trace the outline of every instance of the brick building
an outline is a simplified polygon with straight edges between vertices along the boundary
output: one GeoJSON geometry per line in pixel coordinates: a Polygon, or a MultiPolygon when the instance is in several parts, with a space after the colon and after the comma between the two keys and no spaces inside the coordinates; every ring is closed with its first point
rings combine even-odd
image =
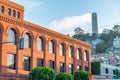
{"type": "Polygon", "coordinates": [[[20,5],[15,3],[8,0],[0,0],[0,80],[27,80],[29,71],[38,66],[49,66],[55,69],[57,73],[65,71],[66,72],[72,73],[78,69],[91,71],[91,65],[90,56],[91,58],[90,49],[90,44],[85,43],[85,42],[74,39],[70,37],[54,31],[50,30],[38,25],[25,21],[24,20],[24,7],[20,5]],[[20,45],[19,41],[22,40],[21,38],[24,38],[24,50],[19,47],[20,45]]]}

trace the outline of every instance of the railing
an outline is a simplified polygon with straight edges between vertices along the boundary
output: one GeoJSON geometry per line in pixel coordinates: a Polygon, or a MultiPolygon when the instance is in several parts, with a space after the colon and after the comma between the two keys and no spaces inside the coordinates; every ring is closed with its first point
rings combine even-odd
{"type": "Polygon", "coordinates": [[[92,80],[112,80],[112,75],[110,74],[105,75],[107,74],[103,75],[92,75],[91,79],[92,77],[92,80]]]}

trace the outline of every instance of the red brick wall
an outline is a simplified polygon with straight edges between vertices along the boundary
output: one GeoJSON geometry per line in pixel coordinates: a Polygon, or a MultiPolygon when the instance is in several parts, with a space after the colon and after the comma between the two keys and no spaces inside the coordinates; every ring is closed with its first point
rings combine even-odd
{"type": "MultiPolygon", "coordinates": [[[[69,64],[73,64],[74,70],[75,72],[77,69],[77,65],[81,65],[83,71],[86,68],[84,67],[88,67],[89,71],[91,71],[91,65],[90,56],[91,58],[90,49],[90,44],[88,44],[82,41],[77,40],[65,35],[59,33],[45,28],[41,26],[36,25],[25,21],[23,19],[19,19],[9,16],[6,14],[1,14],[0,12],[0,42],[4,43],[4,42],[8,42],[8,32],[11,28],[15,30],[17,42],[19,42],[19,39],[23,37],[25,33],[29,33],[31,37],[31,44],[32,44],[31,48],[26,48],[23,50],[19,50],[18,47],[19,46],[18,43],[15,45],[11,45],[6,43],[7,44],[1,44],[0,47],[0,80],[7,80],[12,79],[22,80],[26,80],[27,76],[29,72],[23,70],[23,57],[26,56],[31,57],[31,70],[36,67],[37,63],[37,58],[45,59],[44,60],[44,66],[49,66],[49,60],[55,61],[55,69],[58,74],[59,72],[60,67],[59,69],[60,64],[58,63],[63,62],[65,63],[65,71],[68,72],[69,72],[68,67],[69,64]],[[16,70],[12,70],[7,68],[7,53],[16,54],[17,59],[16,60],[16,70]],[[38,51],[37,48],[37,39],[38,37],[42,37],[44,42],[44,51],[38,51]],[[55,42],[55,54],[50,54],[49,51],[49,41],[52,40],[55,42]],[[63,43],[65,46],[65,56],[60,56],[59,53],[59,47],[60,43],[63,43]],[[72,46],[74,50],[73,49],[74,53],[73,58],[69,58],[68,55],[68,47],[71,46],[72,46]],[[76,59],[77,57],[76,51],[78,48],[81,49],[81,60],[78,60],[76,59]],[[87,51],[88,59],[88,61],[84,61],[84,51],[87,51]]],[[[17,11],[19,7],[19,5],[16,6],[16,3],[15,5],[17,8],[16,7],[17,11]]],[[[5,5],[3,3],[4,7],[9,7],[5,5]]],[[[22,14],[24,13],[22,12],[21,12],[22,14]]],[[[22,11],[21,9],[20,11],[22,11]]],[[[1,5],[1,2],[0,4],[1,5]]],[[[22,16],[23,18],[23,15],[22,16]]]]}

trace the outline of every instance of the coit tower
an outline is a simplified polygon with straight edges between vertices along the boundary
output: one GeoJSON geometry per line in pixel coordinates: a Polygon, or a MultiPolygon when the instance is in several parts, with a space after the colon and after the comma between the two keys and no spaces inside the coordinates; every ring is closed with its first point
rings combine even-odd
{"type": "Polygon", "coordinates": [[[92,13],[92,34],[98,34],[98,23],[97,19],[97,15],[94,11],[94,13],[92,13]]]}

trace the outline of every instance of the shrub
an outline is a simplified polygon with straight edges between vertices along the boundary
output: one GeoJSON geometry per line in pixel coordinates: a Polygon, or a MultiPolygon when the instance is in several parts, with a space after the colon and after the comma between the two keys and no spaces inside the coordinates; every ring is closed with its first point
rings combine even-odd
{"type": "Polygon", "coordinates": [[[52,68],[46,67],[36,67],[38,68],[34,68],[29,74],[29,80],[54,80],[55,76],[55,72],[52,68]]]}
{"type": "Polygon", "coordinates": [[[76,71],[74,74],[74,80],[91,80],[88,78],[91,74],[91,73],[87,71],[76,71]]]}
{"type": "Polygon", "coordinates": [[[92,74],[96,74],[97,75],[98,74],[99,76],[100,72],[100,62],[92,62],[91,64],[91,68],[92,72],[91,70],[92,74]]]}
{"type": "Polygon", "coordinates": [[[57,74],[55,80],[73,80],[73,76],[71,74],[67,73],[59,73],[61,74],[57,74]]]}

